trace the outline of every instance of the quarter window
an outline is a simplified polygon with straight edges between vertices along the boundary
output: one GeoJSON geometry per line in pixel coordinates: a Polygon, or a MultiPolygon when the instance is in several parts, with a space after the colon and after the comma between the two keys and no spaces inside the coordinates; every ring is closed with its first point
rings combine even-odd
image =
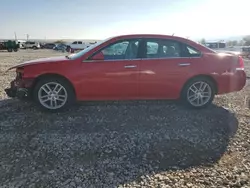
{"type": "Polygon", "coordinates": [[[187,56],[190,57],[199,57],[201,54],[201,52],[197,50],[190,46],[186,46],[188,45],[184,46],[186,45],[183,46],[187,48],[183,50],[187,52],[187,56]]]}

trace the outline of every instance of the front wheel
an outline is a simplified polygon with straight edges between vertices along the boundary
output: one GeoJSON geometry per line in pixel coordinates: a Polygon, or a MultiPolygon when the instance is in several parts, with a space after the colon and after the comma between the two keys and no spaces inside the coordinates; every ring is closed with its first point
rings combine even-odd
{"type": "Polygon", "coordinates": [[[73,90],[69,83],[63,79],[59,78],[47,78],[40,80],[36,85],[33,92],[33,93],[35,101],[42,109],[47,111],[54,112],[59,111],[64,109],[68,106],[73,103],[75,99],[75,95],[73,90]]]}
{"type": "Polygon", "coordinates": [[[213,83],[209,79],[205,78],[196,78],[189,81],[184,87],[181,96],[182,100],[187,106],[198,109],[206,107],[211,104],[214,98],[215,94],[215,87],[213,83]]]}

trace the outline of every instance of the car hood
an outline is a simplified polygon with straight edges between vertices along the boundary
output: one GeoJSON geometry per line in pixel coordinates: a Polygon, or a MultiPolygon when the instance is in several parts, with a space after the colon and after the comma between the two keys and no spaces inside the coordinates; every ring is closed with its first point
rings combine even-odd
{"type": "Polygon", "coordinates": [[[32,60],[28,61],[27,61],[23,63],[18,64],[9,68],[7,71],[15,68],[22,67],[30,65],[45,63],[51,63],[55,62],[66,61],[70,59],[66,58],[66,56],[57,56],[59,57],[55,57],[41,58],[32,60]]]}

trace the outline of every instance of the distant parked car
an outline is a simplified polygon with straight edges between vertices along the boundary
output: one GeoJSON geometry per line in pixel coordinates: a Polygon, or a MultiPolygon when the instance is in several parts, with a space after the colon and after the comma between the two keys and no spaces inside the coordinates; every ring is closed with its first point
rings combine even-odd
{"type": "Polygon", "coordinates": [[[53,49],[56,45],[57,44],[51,43],[45,43],[42,48],[45,49],[53,49]]]}
{"type": "Polygon", "coordinates": [[[53,50],[58,50],[56,51],[61,50],[65,50],[66,51],[67,46],[64,44],[56,44],[53,48],[53,50]]]}
{"type": "Polygon", "coordinates": [[[41,43],[32,41],[28,41],[23,44],[23,45],[25,49],[31,48],[34,49],[39,49],[40,48],[40,44],[41,43]]]}
{"type": "Polygon", "coordinates": [[[190,40],[176,36],[160,35],[126,35],[114,37],[95,44],[77,53],[66,56],[55,57],[38,59],[13,66],[9,69],[16,69],[17,76],[11,83],[11,87],[4,90],[8,96],[20,98],[27,97],[33,99],[42,109],[53,111],[64,109],[75,101],[85,100],[115,100],[156,99],[179,99],[187,106],[198,109],[206,107],[212,103],[214,96],[232,92],[239,91],[246,85],[246,75],[244,69],[244,62],[241,56],[233,54],[218,53],[204,46],[190,40]]]}

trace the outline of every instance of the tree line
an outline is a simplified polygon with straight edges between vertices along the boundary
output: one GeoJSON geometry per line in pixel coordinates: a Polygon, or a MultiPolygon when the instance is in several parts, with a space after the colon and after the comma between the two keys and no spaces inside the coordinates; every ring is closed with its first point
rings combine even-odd
{"type": "MultiPolygon", "coordinates": [[[[227,46],[250,46],[250,35],[248,35],[244,37],[240,40],[232,40],[226,41],[227,46]]],[[[202,38],[199,42],[204,45],[206,43],[206,39],[204,38],[202,38]]]]}

